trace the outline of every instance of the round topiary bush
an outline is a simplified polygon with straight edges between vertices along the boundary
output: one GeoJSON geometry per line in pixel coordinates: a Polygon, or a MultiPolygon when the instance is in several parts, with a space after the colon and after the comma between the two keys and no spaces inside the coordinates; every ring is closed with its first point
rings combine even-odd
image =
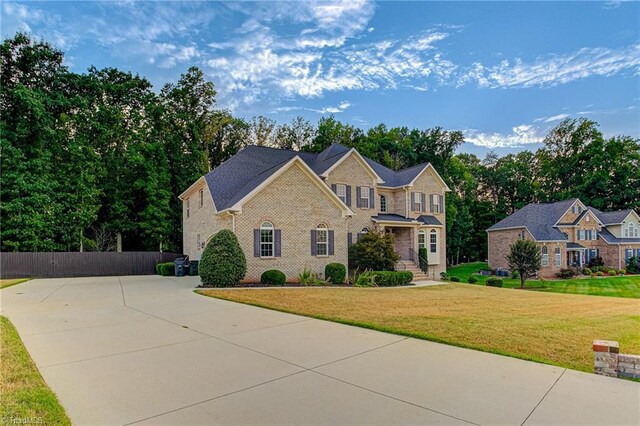
{"type": "Polygon", "coordinates": [[[478,279],[476,277],[472,276],[470,276],[467,281],[468,283],[473,284],[477,283],[478,281],[478,279]]]}
{"type": "Polygon", "coordinates": [[[338,263],[330,263],[325,266],[325,279],[330,280],[332,284],[342,284],[345,282],[346,274],[346,268],[344,264],[338,263]]]}
{"type": "Polygon", "coordinates": [[[281,271],[273,269],[275,270],[268,270],[262,273],[260,280],[261,284],[276,285],[286,285],[286,275],[281,271]]]}
{"type": "Polygon", "coordinates": [[[455,276],[450,276],[449,281],[454,282],[459,282],[461,281],[459,277],[455,276]]]}
{"type": "Polygon", "coordinates": [[[231,230],[221,230],[212,237],[206,246],[202,255],[199,265],[199,271],[202,284],[207,286],[222,287],[228,287],[236,284],[243,279],[247,271],[246,258],[240,246],[236,236],[231,230]]]}
{"type": "Polygon", "coordinates": [[[503,285],[503,280],[499,278],[491,277],[492,278],[488,278],[486,282],[486,286],[497,287],[502,287],[503,285]]]}

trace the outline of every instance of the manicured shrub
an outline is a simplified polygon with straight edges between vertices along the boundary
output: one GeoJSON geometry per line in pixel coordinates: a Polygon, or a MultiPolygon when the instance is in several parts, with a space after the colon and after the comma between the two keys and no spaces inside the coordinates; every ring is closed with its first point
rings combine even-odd
{"type": "Polygon", "coordinates": [[[617,275],[617,271],[614,269],[609,269],[608,271],[607,269],[607,274],[611,276],[615,276],[617,275]]]}
{"type": "Polygon", "coordinates": [[[592,267],[599,267],[604,266],[604,262],[602,258],[603,257],[598,256],[590,259],[588,265],[593,271],[595,269],[592,267]]]}
{"type": "Polygon", "coordinates": [[[267,270],[261,274],[260,282],[263,284],[274,285],[286,285],[286,275],[281,271],[273,269],[274,270],[267,270]]]}
{"type": "Polygon", "coordinates": [[[595,276],[601,277],[605,275],[604,274],[602,271],[597,271],[596,273],[595,271],[595,276]]]}
{"type": "Polygon", "coordinates": [[[157,271],[159,275],[166,276],[174,276],[175,274],[175,266],[173,262],[165,262],[163,263],[158,263],[156,266],[156,271],[157,271]]]}
{"type": "Polygon", "coordinates": [[[447,280],[449,279],[449,275],[445,272],[441,272],[440,275],[441,280],[447,280]]]}
{"type": "Polygon", "coordinates": [[[486,282],[486,286],[497,287],[502,287],[503,285],[503,280],[499,278],[491,277],[489,278],[488,278],[486,282]]]}
{"type": "Polygon", "coordinates": [[[474,276],[470,276],[467,281],[468,283],[473,284],[477,283],[478,281],[478,279],[474,276]]]}
{"type": "Polygon", "coordinates": [[[594,272],[589,268],[587,267],[583,269],[582,272],[585,275],[590,275],[594,272]]]}
{"type": "Polygon", "coordinates": [[[619,275],[625,275],[627,271],[625,269],[621,269],[617,271],[619,275]]]}
{"type": "Polygon", "coordinates": [[[236,236],[231,230],[221,230],[214,235],[209,241],[203,252],[199,265],[199,271],[201,279],[203,285],[218,287],[227,287],[232,286],[240,282],[244,277],[247,271],[246,258],[240,246],[236,236]]]}
{"type": "Polygon", "coordinates": [[[574,271],[571,269],[562,269],[555,275],[559,278],[566,279],[572,278],[574,275],[574,271]]]}
{"type": "Polygon", "coordinates": [[[455,276],[452,276],[448,279],[452,282],[459,282],[461,281],[459,277],[455,276]]]}
{"type": "Polygon", "coordinates": [[[319,274],[305,267],[302,272],[298,275],[298,279],[301,285],[308,286],[318,286],[329,285],[330,282],[319,277],[319,274]]]}
{"type": "Polygon", "coordinates": [[[360,275],[355,285],[357,287],[388,287],[406,285],[410,283],[413,279],[413,274],[409,271],[370,271],[360,275]]]}
{"type": "Polygon", "coordinates": [[[399,259],[399,255],[395,251],[395,240],[393,234],[378,232],[371,230],[361,236],[359,240],[349,248],[349,268],[352,269],[358,268],[379,271],[393,271],[396,263],[399,259]]]}
{"type": "Polygon", "coordinates": [[[346,277],[346,268],[344,264],[338,263],[330,263],[325,266],[325,279],[330,281],[334,284],[344,284],[346,277]]]}
{"type": "Polygon", "coordinates": [[[636,256],[634,256],[630,258],[626,268],[626,271],[632,274],[640,274],[640,258],[636,256]]]}

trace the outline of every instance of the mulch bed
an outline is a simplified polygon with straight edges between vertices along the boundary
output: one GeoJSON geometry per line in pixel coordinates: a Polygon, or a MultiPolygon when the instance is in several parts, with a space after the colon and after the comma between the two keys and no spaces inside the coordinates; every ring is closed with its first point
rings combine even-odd
{"type": "Polygon", "coordinates": [[[353,287],[349,284],[334,284],[323,286],[306,286],[299,283],[287,283],[281,286],[276,286],[269,284],[265,284],[258,282],[243,282],[232,286],[224,287],[219,287],[203,285],[200,285],[196,288],[256,288],[275,287],[279,288],[292,287],[302,287],[306,288],[317,287],[353,287]]]}

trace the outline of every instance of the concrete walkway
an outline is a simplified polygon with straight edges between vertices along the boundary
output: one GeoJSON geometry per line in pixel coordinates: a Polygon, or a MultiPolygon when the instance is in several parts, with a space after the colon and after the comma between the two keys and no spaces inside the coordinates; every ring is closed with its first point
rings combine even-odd
{"type": "Polygon", "coordinates": [[[74,424],[332,424],[406,424],[567,425],[571,424],[640,425],[640,384],[545,365],[222,301],[193,294],[196,280],[145,276],[35,280],[0,291],[2,313],[11,319],[48,384],[56,392],[74,424]]]}

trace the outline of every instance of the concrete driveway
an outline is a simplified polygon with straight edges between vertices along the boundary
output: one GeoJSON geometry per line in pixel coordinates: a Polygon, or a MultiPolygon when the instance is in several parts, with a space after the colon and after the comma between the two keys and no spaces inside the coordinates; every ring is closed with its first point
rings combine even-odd
{"type": "Polygon", "coordinates": [[[370,424],[400,424],[567,425],[571,424],[640,425],[640,384],[333,323],[202,297],[191,292],[197,282],[192,278],[179,279],[144,276],[36,280],[0,291],[2,313],[11,319],[45,379],[58,396],[74,424],[370,424]]]}

